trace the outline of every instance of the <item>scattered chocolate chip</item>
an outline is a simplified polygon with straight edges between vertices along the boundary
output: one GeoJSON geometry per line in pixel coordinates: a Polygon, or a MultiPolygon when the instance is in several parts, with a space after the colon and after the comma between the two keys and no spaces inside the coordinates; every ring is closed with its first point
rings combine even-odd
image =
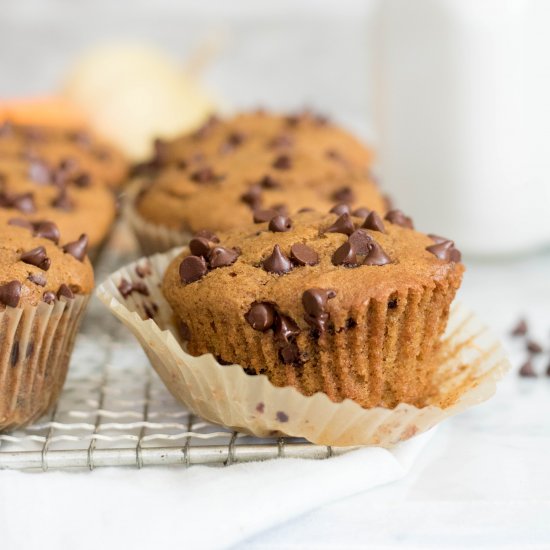
{"type": "Polygon", "coordinates": [[[229,266],[235,262],[239,256],[239,254],[236,250],[223,247],[219,246],[215,246],[210,252],[209,257],[209,266],[213,269],[229,266]]]}
{"type": "Polygon", "coordinates": [[[290,255],[291,259],[294,264],[301,266],[307,265],[312,266],[319,264],[319,255],[315,250],[308,246],[302,243],[296,243],[291,246],[290,255]]]}
{"type": "Polygon", "coordinates": [[[370,266],[381,266],[386,265],[391,263],[391,260],[379,244],[373,241],[371,245],[368,253],[364,259],[363,265],[370,266]]]}
{"type": "Polygon", "coordinates": [[[26,213],[31,213],[36,210],[34,201],[34,197],[33,193],[27,193],[10,195],[2,192],[0,195],[0,206],[6,208],[13,208],[17,209],[21,212],[26,213]]]}
{"type": "Polygon", "coordinates": [[[242,132],[231,132],[227,137],[226,141],[222,145],[220,149],[221,154],[228,154],[234,150],[244,142],[245,136],[242,132]]]}
{"type": "Polygon", "coordinates": [[[339,215],[348,214],[350,213],[350,209],[348,205],[343,203],[339,203],[341,204],[337,204],[331,208],[329,212],[332,213],[339,215]]]}
{"type": "Polygon", "coordinates": [[[365,229],[358,229],[350,235],[348,240],[353,247],[357,254],[362,255],[367,255],[373,242],[373,239],[365,229]]]}
{"type": "Polygon", "coordinates": [[[47,291],[43,294],[43,298],[42,298],[45,303],[50,304],[54,302],[56,298],[55,293],[51,291],[47,291]]]}
{"type": "Polygon", "coordinates": [[[181,320],[179,320],[178,325],[178,329],[180,336],[183,341],[190,341],[191,337],[191,332],[189,328],[188,324],[181,320]]]}
{"type": "Polygon", "coordinates": [[[136,265],[135,270],[135,272],[140,278],[144,278],[152,273],[150,264],[147,263],[142,265],[140,264],[136,265]]]}
{"type": "Polygon", "coordinates": [[[438,258],[445,261],[456,261],[457,255],[456,253],[460,254],[459,251],[454,248],[454,241],[444,241],[430,246],[426,247],[426,250],[434,255],[438,258]]]}
{"type": "Polygon", "coordinates": [[[255,210],[253,214],[253,219],[254,223],[260,223],[267,222],[279,214],[276,210],[272,209],[268,209],[264,210],[255,210]]]}
{"type": "Polygon", "coordinates": [[[198,231],[192,236],[197,237],[201,237],[206,239],[211,242],[215,243],[219,243],[220,241],[218,237],[211,231],[206,229],[203,229],[198,231]]]}
{"type": "Polygon", "coordinates": [[[258,185],[252,185],[245,193],[241,195],[241,201],[245,203],[250,206],[254,210],[259,209],[262,201],[261,197],[262,193],[261,187],[258,185]]]}
{"type": "Polygon", "coordinates": [[[21,295],[22,284],[18,281],[14,280],[0,286],[0,303],[10,307],[15,307],[18,305],[21,295]]]}
{"type": "Polygon", "coordinates": [[[256,411],[261,414],[263,414],[265,410],[265,405],[263,402],[259,402],[256,406],[256,411]]]}
{"type": "Polygon", "coordinates": [[[72,299],[74,298],[74,294],[68,285],[62,283],[58,290],[57,295],[58,300],[62,297],[64,297],[68,299],[72,299]]]}
{"type": "Polygon", "coordinates": [[[287,216],[281,215],[277,215],[270,220],[268,227],[269,230],[273,232],[284,232],[289,231],[292,227],[292,221],[287,216]]]}
{"type": "Polygon", "coordinates": [[[118,289],[121,294],[125,299],[129,296],[134,292],[137,292],[142,295],[147,296],[149,295],[149,289],[144,283],[140,281],[132,282],[124,278],[119,283],[118,289]]]}
{"type": "Polygon", "coordinates": [[[398,209],[388,211],[384,219],[388,221],[393,224],[398,225],[402,227],[410,229],[415,229],[411,218],[405,215],[402,211],[398,209]]]}
{"type": "Polygon", "coordinates": [[[282,345],[279,350],[279,357],[281,361],[285,364],[290,364],[298,366],[302,363],[300,357],[300,352],[296,342],[291,343],[282,345]]]}
{"type": "Polygon", "coordinates": [[[273,168],[277,169],[278,170],[287,170],[291,168],[292,166],[292,162],[291,158],[287,155],[280,155],[274,160],[272,164],[273,168]]]}
{"type": "Polygon", "coordinates": [[[75,241],[68,243],[62,247],[63,251],[73,256],[77,260],[82,262],[85,258],[88,246],[88,238],[86,234],[81,234],[77,241],[75,241]]]}
{"type": "Polygon", "coordinates": [[[192,255],[199,256],[207,257],[210,252],[210,241],[203,237],[194,237],[189,243],[189,248],[192,255]]]}
{"type": "Polygon", "coordinates": [[[275,339],[281,342],[286,343],[292,343],[295,336],[297,336],[300,332],[298,325],[289,317],[281,314],[277,314],[275,318],[274,329],[274,335],[275,339]]]}
{"type": "Polygon", "coordinates": [[[291,136],[287,134],[282,134],[277,136],[276,136],[268,142],[268,147],[276,149],[277,148],[290,148],[294,146],[294,142],[291,136]]]}
{"type": "Polygon", "coordinates": [[[281,187],[281,185],[276,179],[269,175],[265,175],[258,183],[259,186],[264,189],[277,189],[281,187]]]}
{"type": "Polygon", "coordinates": [[[346,186],[334,192],[333,197],[332,195],[333,200],[345,203],[350,203],[355,200],[355,196],[352,189],[346,186]]]}
{"type": "Polygon", "coordinates": [[[357,259],[356,252],[352,244],[348,241],[340,246],[334,253],[332,256],[332,261],[333,265],[338,266],[342,265],[348,267],[352,267],[357,265],[357,259]]]}
{"type": "Polygon", "coordinates": [[[264,332],[271,328],[274,324],[276,313],[272,305],[268,303],[263,303],[257,302],[252,304],[248,312],[246,313],[245,318],[251,327],[255,330],[264,332]]]}
{"type": "Polygon", "coordinates": [[[68,192],[66,187],[61,187],[58,194],[52,201],[52,206],[59,209],[66,211],[71,211],[74,207],[74,203],[70,197],[69,198],[68,192]]]}
{"type": "Polygon", "coordinates": [[[528,330],[528,325],[526,320],[521,318],[511,332],[512,337],[513,336],[524,336],[527,334],[528,330]]]}
{"type": "Polygon", "coordinates": [[[451,240],[444,237],[433,234],[428,234],[428,238],[429,237],[436,243],[442,243],[451,240]]]}
{"type": "Polygon", "coordinates": [[[193,255],[190,255],[183,259],[180,265],[179,270],[180,278],[183,283],[191,283],[200,279],[208,272],[208,270],[205,259],[201,257],[193,255]]]}
{"type": "Polygon", "coordinates": [[[289,216],[289,211],[287,205],[282,203],[278,204],[276,204],[270,207],[274,210],[279,214],[285,216],[289,216]]]}
{"type": "Polygon", "coordinates": [[[46,279],[43,274],[39,273],[33,273],[28,276],[27,279],[36,285],[44,287],[47,283],[46,279]]]}
{"type": "Polygon", "coordinates": [[[526,347],[529,352],[533,354],[539,354],[543,352],[543,348],[542,347],[538,342],[532,340],[528,340],[526,344],[526,347]]]}
{"type": "Polygon", "coordinates": [[[305,291],[302,296],[302,302],[305,312],[304,318],[308,324],[317,330],[321,333],[325,332],[329,316],[326,310],[327,301],[336,295],[335,291],[318,288],[312,288],[305,291]]]}
{"type": "Polygon", "coordinates": [[[16,226],[31,230],[32,232],[33,228],[34,230],[33,223],[27,220],[20,218],[12,218],[7,221],[8,225],[16,226]]]}
{"type": "Polygon", "coordinates": [[[194,172],[190,175],[190,179],[196,183],[203,184],[209,183],[213,183],[221,180],[224,176],[216,175],[212,168],[208,167],[204,167],[194,172]]]}
{"type": "Polygon", "coordinates": [[[350,236],[355,230],[355,228],[352,219],[348,213],[344,213],[329,227],[325,231],[325,233],[340,233],[350,236]]]}
{"type": "Polygon", "coordinates": [[[30,159],[29,162],[28,173],[28,177],[34,182],[41,185],[46,185],[50,183],[52,176],[51,171],[49,167],[43,160],[39,159],[30,159]]]}
{"type": "Polygon", "coordinates": [[[299,208],[298,213],[310,212],[314,211],[314,209],[309,207],[304,207],[300,209],[299,208]]]}
{"type": "Polygon", "coordinates": [[[34,232],[34,236],[44,238],[52,241],[57,244],[60,238],[60,234],[59,230],[57,226],[54,222],[48,221],[39,221],[33,223],[34,232]]]}
{"type": "Polygon", "coordinates": [[[523,377],[537,377],[537,375],[534,369],[533,364],[531,359],[528,359],[521,367],[519,371],[519,375],[523,377]]]}
{"type": "Polygon", "coordinates": [[[30,265],[33,265],[45,271],[49,269],[51,264],[51,260],[47,256],[46,249],[42,246],[40,246],[23,253],[20,257],[20,261],[21,261],[30,265]]]}
{"type": "Polygon", "coordinates": [[[368,208],[364,207],[359,207],[352,212],[352,215],[358,217],[365,219],[367,218],[371,211],[368,208]]]}
{"type": "Polygon", "coordinates": [[[73,179],[73,183],[76,187],[81,188],[86,188],[90,186],[91,182],[91,176],[87,173],[81,173],[73,179]]]}
{"type": "Polygon", "coordinates": [[[281,411],[277,411],[276,416],[277,421],[283,423],[284,423],[288,422],[289,418],[287,414],[285,412],[281,411]]]}
{"type": "Polygon", "coordinates": [[[374,211],[370,212],[362,226],[362,228],[368,229],[374,231],[385,233],[385,230],[383,222],[379,215],[374,211]]]}
{"type": "Polygon", "coordinates": [[[292,264],[290,260],[285,253],[281,251],[280,247],[277,243],[273,249],[272,253],[268,257],[262,261],[262,267],[267,271],[271,273],[280,274],[289,273],[292,269],[292,264]]]}

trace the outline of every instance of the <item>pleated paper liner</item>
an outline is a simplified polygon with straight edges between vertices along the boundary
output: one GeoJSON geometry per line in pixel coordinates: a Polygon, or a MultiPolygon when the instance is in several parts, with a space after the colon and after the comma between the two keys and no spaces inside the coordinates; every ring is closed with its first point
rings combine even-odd
{"type": "Polygon", "coordinates": [[[223,366],[211,354],[195,357],[187,353],[180,343],[172,312],[160,289],[162,278],[169,263],[182,249],[176,249],[169,252],[142,259],[115,272],[96,290],[100,299],[137,337],[155,369],[172,394],[193,412],[209,421],[261,437],[280,434],[304,438],[316,444],[339,446],[373,445],[389,447],[429,429],[443,420],[490,398],[496,390],[496,385],[510,367],[500,343],[474,315],[461,305],[453,306],[441,349],[436,375],[440,392],[430,398],[430,404],[420,409],[403,402],[393,409],[377,408],[365,409],[349,399],[337,404],[321,393],[306,397],[292,387],[274,387],[264,375],[250,376],[239,365],[223,366]],[[147,293],[134,291],[125,300],[117,289],[122,279],[147,285],[147,293]]]}
{"type": "Polygon", "coordinates": [[[127,188],[123,203],[122,216],[131,229],[137,240],[141,250],[144,255],[148,255],[169,250],[175,247],[185,245],[191,240],[192,234],[187,231],[179,231],[159,225],[154,224],[144,219],[139,213],[135,207],[135,202],[143,181],[139,179],[129,183],[127,188]]]}
{"type": "Polygon", "coordinates": [[[0,431],[14,429],[30,423],[42,416],[57,400],[64,383],[76,334],[90,296],[77,296],[72,299],[57,300],[52,304],[41,303],[36,306],[28,305],[21,308],[8,307],[0,313],[0,431]]]}

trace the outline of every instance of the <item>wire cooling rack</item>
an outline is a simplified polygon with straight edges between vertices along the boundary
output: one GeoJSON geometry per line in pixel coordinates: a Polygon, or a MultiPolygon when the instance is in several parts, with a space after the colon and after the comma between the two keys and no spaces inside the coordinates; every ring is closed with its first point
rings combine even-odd
{"type": "MultiPolygon", "coordinates": [[[[54,410],[35,424],[14,432],[0,435],[0,469],[34,469],[41,470],[73,468],[94,468],[104,466],[191,465],[228,465],[232,463],[288,457],[319,459],[346,452],[351,448],[334,448],[310,444],[305,440],[293,438],[259,439],[209,423],[187,411],[170,394],[149,364],[147,358],[131,335],[93,297],[82,331],[77,340],[64,390],[54,410]]],[[[106,274],[131,259],[111,250],[106,252],[97,280],[102,280],[106,274]]]]}

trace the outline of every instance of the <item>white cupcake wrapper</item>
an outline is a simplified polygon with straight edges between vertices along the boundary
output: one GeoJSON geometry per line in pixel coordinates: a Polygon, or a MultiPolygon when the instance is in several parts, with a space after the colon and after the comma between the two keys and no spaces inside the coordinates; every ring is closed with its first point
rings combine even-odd
{"type": "Polygon", "coordinates": [[[113,273],[97,290],[97,295],[110,311],[124,323],[138,339],[155,369],[173,395],[194,413],[209,421],[261,437],[283,434],[306,439],[316,444],[339,446],[373,445],[389,447],[429,429],[443,420],[490,398],[496,390],[496,384],[510,367],[500,343],[474,315],[461,305],[453,306],[441,353],[441,362],[438,371],[441,392],[428,407],[418,408],[403,402],[393,409],[376,408],[365,409],[349,399],[337,404],[321,393],[306,397],[292,387],[274,387],[265,375],[249,376],[239,365],[223,366],[210,354],[195,357],[187,353],[180,343],[172,312],[160,289],[163,275],[170,261],[180,252],[182,248],[144,258],[113,273]],[[149,296],[134,292],[124,300],[118,289],[122,278],[145,283],[149,290],[149,296]],[[150,267],[151,274],[140,278],[135,269],[137,265],[150,267]]]}

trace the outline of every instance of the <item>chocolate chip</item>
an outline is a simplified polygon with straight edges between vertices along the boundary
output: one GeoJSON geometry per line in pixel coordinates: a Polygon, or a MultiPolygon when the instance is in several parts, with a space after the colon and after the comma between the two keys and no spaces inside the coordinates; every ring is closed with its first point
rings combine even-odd
{"type": "Polygon", "coordinates": [[[229,266],[233,264],[237,259],[239,257],[239,253],[235,250],[219,246],[215,246],[210,252],[209,257],[209,264],[212,269],[229,266]]]}
{"type": "Polygon", "coordinates": [[[273,232],[285,232],[290,230],[292,226],[292,222],[287,216],[281,215],[277,215],[270,220],[268,227],[269,230],[273,232]]]}
{"type": "Polygon", "coordinates": [[[526,343],[526,347],[529,352],[533,354],[539,354],[543,352],[543,348],[542,347],[538,342],[531,340],[530,340],[526,343]]]}
{"type": "Polygon", "coordinates": [[[204,167],[194,172],[190,175],[190,179],[196,183],[203,184],[209,183],[213,183],[221,180],[224,176],[216,175],[212,168],[208,167],[204,167]]]}
{"type": "Polygon", "coordinates": [[[193,255],[190,255],[183,259],[180,265],[179,270],[180,278],[183,283],[191,283],[200,279],[208,272],[208,270],[205,259],[201,257],[193,255]]]}
{"type": "Polygon", "coordinates": [[[337,266],[342,265],[348,267],[352,267],[357,265],[357,259],[356,252],[352,244],[348,241],[340,246],[334,253],[332,256],[332,261],[333,265],[337,266]]]}
{"type": "Polygon", "coordinates": [[[305,312],[304,318],[308,324],[317,330],[322,333],[326,330],[326,326],[328,322],[329,316],[326,310],[327,301],[336,295],[335,291],[318,288],[312,288],[305,291],[302,296],[302,302],[305,312]]]}
{"type": "Polygon", "coordinates": [[[207,136],[211,132],[214,127],[218,125],[220,121],[218,117],[213,114],[203,125],[192,134],[192,137],[196,139],[201,139],[207,136]]]}
{"type": "Polygon", "coordinates": [[[258,402],[256,406],[256,411],[261,414],[263,414],[265,410],[265,404],[262,402],[258,402]]]}
{"type": "Polygon", "coordinates": [[[262,267],[268,272],[278,274],[282,274],[287,273],[291,271],[293,266],[291,262],[284,252],[281,251],[280,247],[277,243],[273,249],[272,253],[268,257],[262,261],[262,267]]]}
{"type": "Polygon", "coordinates": [[[62,297],[64,297],[68,299],[72,299],[74,298],[74,294],[68,285],[62,283],[58,290],[57,295],[58,300],[62,297]]]}
{"type": "Polygon", "coordinates": [[[292,166],[292,162],[291,158],[287,155],[280,155],[274,160],[272,164],[273,168],[277,169],[278,170],[287,170],[291,168],[292,166]]]}
{"type": "Polygon", "coordinates": [[[206,239],[211,242],[215,243],[219,243],[220,241],[218,237],[211,231],[206,229],[203,229],[198,231],[192,236],[197,237],[201,237],[206,239]]]}
{"type": "Polygon", "coordinates": [[[276,416],[276,420],[282,423],[284,423],[288,422],[289,418],[287,414],[285,412],[281,411],[277,411],[276,416]]]}
{"type": "Polygon", "coordinates": [[[81,173],[73,179],[73,182],[76,187],[81,188],[86,188],[90,186],[91,182],[91,176],[87,173],[81,173]]]}
{"type": "Polygon", "coordinates": [[[151,274],[152,272],[150,264],[147,263],[143,265],[136,265],[135,269],[135,273],[141,278],[143,278],[151,274]]]}
{"type": "Polygon", "coordinates": [[[249,310],[245,315],[245,319],[254,330],[265,332],[273,326],[275,319],[276,313],[272,305],[267,303],[254,302],[249,310]]]}
{"type": "Polygon", "coordinates": [[[524,336],[527,334],[528,330],[528,325],[525,319],[520,319],[514,328],[512,329],[511,334],[513,336],[524,336]]]}
{"type": "Polygon", "coordinates": [[[433,234],[428,234],[428,238],[429,237],[436,243],[441,243],[449,241],[450,239],[440,236],[433,234]]]}
{"type": "Polygon", "coordinates": [[[426,250],[434,255],[438,258],[445,261],[457,261],[460,255],[459,251],[454,247],[454,242],[448,240],[426,247],[426,250]]]}
{"type": "Polygon", "coordinates": [[[279,214],[276,210],[272,209],[265,210],[255,210],[253,214],[253,219],[254,223],[260,223],[267,222],[279,214]]]}
{"type": "Polygon", "coordinates": [[[55,293],[51,291],[47,291],[43,294],[43,298],[42,298],[45,303],[50,304],[54,302],[56,298],[55,293]]]}
{"type": "Polygon", "coordinates": [[[33,227],[33,223],[27,220],[20,218],[12,218],[7,221],[8,225],[10,225],[20,227],[31,230],[31,232],[34,228],[33,227]]]}
{"type": "Polygon", "coordinates": [[[34,236],[44,238],[52,241],[57,244],[60,238],[60,234],[59,230],[57,226],[54,222],[48,221],[39,221],[33,223],[34,229],[34,236]]]}
{"type": "Polygon", "coordinates": [[[344,213],[329,227],[325,231],[325,233],[340,233],[350,236],[355,230],[355,228],[352,219],[348,213],[344,213]]]}
{"type": "Polygon", "coordinates": [[[52,203],[51,203],[53,207],[66,211],[71,211],[74,207],[74,203],[68,194],[66,187],[62,187],[59,192],[57,196],[53,199],[52,203]]]}
{"type": "Polygon", "coordinates": [[[400,209],[389,210],[385,216],[385,220],[386,220],[393,224],[398,225],[402,227],[410,229],[415,229],[411,218],[405,215],[400,209]]]}
{"type": "Polygon", "coordinates": [[[49,167],[43,160],[39,159],[31,159],[29,162],[28,172],[28,176],[32,181],[41,185],[46,185],[50,183],[52,175],[49,167]]]}
{"type": "Polygon", "coordinates": [[[15,208],[24,213],[30,213],[35,212],[36,208],[35,209],[34,197],[33,193],[27,193],[11,195],[5,193],[0,193],[0,206],[6,208],[15,208]]]}
{"type": "Polygon", "coordinates": [[[51,264],[51,260],[47,256],[46,249],[42,246],[40,246],[23,253],[20,257],[20,261],[21,261],[30,265],[33,265],[45,271],[49,269],[51,264]]]}
{"type": "Polygon", "coordinates": [[[533,364],[531,359],[528,359],[521,367],[519,371],[519,375],[523,377],[537,377],[537,375],[534,369],[533,364]]]}
{"type": "Polygon", "coordinates": [[[274,210],[279,214],[285,216],[289,216],[289,211],[287,205],[282,203],[278,204],[276,204],[270,207],[274,210]]]}
{"type": "Polygon", "coordinates": [[[350,203],[355,200],[355,196],[352,189],[346,186],[334,192],[332,196],[333,200],[345,203],[350,203]]]}
{"type": "Polygon", "coordinates": [[[348,214],[350,213],[350,209],[348,205],[343,203],[341,203],[332,207],[329,212],[332,213],[339,215],[348,214]]]}
{"type": "Polygon", "coordinates": [[[46,279],[43,274],[39,273],[33,273],[35,274],[30,274],[27,278],[28,280],[37,285],[40,286],[44,287],[47,283],[46,279]]]}
{"type": "Polygon", "coordinates": [[[349,241],[359,255],[367,255],[373,242],[373,239],[365,229],[358,229],[349,236],[349,241]]]}
{"type": "Polygon", "coordinates": [[[231,132],[227,137],[226,141],[221,145],[220,151],[223,155],[231,152],[243,143],[245,136],[242,132],[231,132]]]}
{"type": "Polygon", "coordinates": [[[262,201],[261,197],[262,191],[260,185],[252,185],[247,192],[241,195],[241,201],[247,204],[254,210],[259,209],[262,201]]]}
{"type": "Polygon", "coordinates": [[[295,144],[291,136],[287,134],[282,134],[277,136],[276,136],[268,142],[268,148],[290,148],[295,144]]]}
{"type": "Polygon", "coordinates": [[[207,257],[210,252],[210,241],[203,237],[194,237],[189,243],[189,248],[192,254],[192,255],[199,256],[207,257]]]}
{"type": "Polygon", "coordinates": [[[298,213],[311,212],[315,211],[314,210],[313,208],[307,207],[303,207],[298,210],[298,213]]]}
{"type": "Polygon", "coordinates": [[[352,215],[358,217],[365,219],[369,215],[371,211],[367,208],[365,207],[359,207],[352,212],[352,215]]]}
{"type": "Polygon", "coordinates": [[[62,247],[63,251],[73,256],[77,260],[82,262],[85,258],[88,246],[88,238],[86,234],[81,234],[77,241],[75,241],[68,243],[62,247]]]}
{"type": "Polygon", "coordinates": [[[301,332],[298,326],[290,317],[281,314],[277,314],[275,318],[274,327],[274,335],[275,339],[279,341],[287,344],[292,343],[294,338],[301,332]]]}
{"type": "Polygon", "coordinates": [[[134,292],[137,292],[142,295],[147,296],[149,295],[149,289],[144,283],[140,281],[132,282],[124,278],[122,278],[118,286],[118,290],[125,299],[129,296],[134,292]]]}
{"type": "Polygon", "coordinates": [[[368,229],[374,231],[385,233],[385,230],[383,222],[379,215],[373,210],[367,217],[363,223],[362,228],[368,229]]]}
{"type": "Polygon", "coordinates": [[[386,265],[391,263],[391,260],[379,244],[373,241],[370,246],[369,252],[364,259],[363,265],[370,266],[381,266],[386,265]]]}
{"type": "Polygon", "coordinates": [[[307,265],[312,266],[319,264],[319,255],[315,250],[308,246],[302,243],[296,243],[291,246],[290,255],[292,260],[296,265],[303,266],[307,265]]]}
{"type": "Polygon", "coordinates": [[[14,280],[0,286],[0,303],[10,307],[16,307],[18,304],[21,296],[22,284],[18,281],[14,280]]]}
{"type": "Polygon", "coordinates": [[[266,189],[277,189],[281,187],[281,185],[276,179],[269,175],[265,175],[258,183],[261,188],[266,189]]]}

